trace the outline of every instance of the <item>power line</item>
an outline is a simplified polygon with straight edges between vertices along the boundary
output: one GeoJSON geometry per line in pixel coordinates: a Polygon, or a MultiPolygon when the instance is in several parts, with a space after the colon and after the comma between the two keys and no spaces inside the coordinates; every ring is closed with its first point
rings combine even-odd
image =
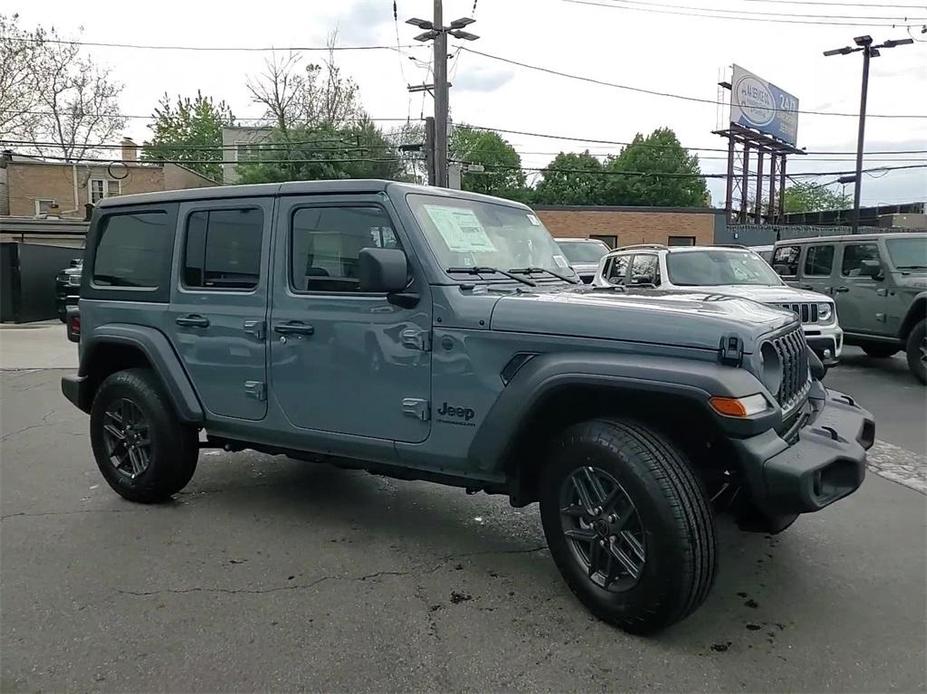
{"type": "Polygon", "coordinates": [[[894,3],[844,2],[840,0],[836,2],[831,2],[800,0],[742,0],[745,2],[749,2],[769,4],[810,5],[814,6],[837,7],[845,7],[850,6],[855,7],[901,9],[924,9],[924,5],[910,5],[894,3]]]}
{"type": "MultiPolygon", "coordinates": [[[[924,17],[911,17],[903,16],[881,17],[850,15],[813,14],[797,12],[774,12],[755,10],[742,10],[662,3],[649,2],[645,0],[604,0],[617,6],[632,5],[662,9],[678,9],[691,11],[717,13],[723,15],[737,15],[767,17],[785,17],[833,20],[857,20],[897,22],[920,21],[924,17]]],[[[744,17],[723,17],[727,18],[746,18],[744,17]]],[[[820,22],[808,22],[816,24],[820,22]]]]}
{"type": "Polygon", "coordinates": [[[659,9],[655,7],[641,7],[612,4],[590,0],[562,0],[572,4],[595,6],[619,10],[680,16],[745,21],[792,24],[858,27],[896,27],[905,26],[904,22],[855,22],[827,20],[812,20],[743,16],[734,16],[718,14],[708,14],[704,12],[717,12],[706,8],[701,12],[670,9],[659,9]]]}
{"type": "Polygon", "coordinates": [[[26,43],[44,43],[77,46],[145,50],[187,51],[204,52],[272,52],[276,51],[287,52],[369,51],[382,50],[396,51],[401,48],[420,48],[421,44],[339,46],[204,46],[184,45],[140,44],[116,42],[89,41],[22,37],[7,37],[8,40],[26,43]]]}
{"type": "MultiPolygon", "coordinates": [[[[383,158],[361,157],[316,159],[309,158],[291,159],[261,159],[251,162],[233,162],[240,165],[291,164],[303,163],[308,164],[339,163],[403,163],[409,159],[394,157],[383,158]]],[[[128,159],[88,158],[74,161],[67,157],[59,156],[44,156],[43,160],[61,161],[74,164],[115,164],[119,163],[126,164],[148,164],[155,166],[166,164],[175,164],[183,166],[188,166],[194,164],[215,164],[223,162],[215,160],[173,160],[169,159],[147,160],[128,159]]]]}
{"type": "MultiPolygon", "coordinates": [[[[79,115],[90,117],[122,119],[156,120],[158,116],[152,115],[145,115],[114,113],[92,113],[84,112],[79,115]]],[[[388,117],[384,118],[366,117],[343,119],[347,122],[364,122],[368,121],[377,122],[405,122],[407,119],[403,117],[388,117]]],[[[53,116],[53,112],[31,110],[21,111],[14,109],[7,109],[5,110],[0,110],[0,113],[12,113],[26,115],[49,116],[53,116]]],[[[236,117],[235,120],[241,122],[262,122],[269,120],[265,117],[236,117]]]]}
{"type": "MultiPolygon", "coordinates": [[[[700,178],[722,179],[727,177],[726,173],[655,172],[594,170],[586,169],[551,167],[532,167],[498,164],[481,164],[485,169],[506,170],[519,170],[529,172],[571,173],[597,175],[620,175],[638,177],[700,178]]],[[[855,171],[829,171],[825,172],[796,172],[788,175],[799,177],[825,177],[845,175],[855,173],[855,171]]],[[[916,164],[891,167],[876,167],[864,170],[863,173],[882,172],[927,168],[927,164],[916,164]]],[[[459,161],[457,162],[466,165],[473,164],[474,162],[459,161]]]]}
{"type": "MultiPolygon", "coordinates": [[[[644,94],[706,104],[728,106],[727,102],[720,101],[713,99],[689,96],[632,86],[565,72],[541,66],[535,65],[461,46],[461,50],[490,59],[536,71],[561,77],[644,94]]],[[[825,116],[858,117],[858,113],[832,112],[809,110],[789,110],[774,108],[767,108],[763,110],[825,116]]],[[[902,119],[927,119],[927,114],[871,114],[867,117],[902,119]]],[[[569,2],[580,0],[563,0],[569,2]]]]}
{"type": "MultiPolygon", "coordinates": [[[[632,145],[636,146],[659,149],[675,147],[675,145],[658,145],[647,143],[635,143],[624,141],[569,136],[558,134],[543,133],[491,127],[472,124],[467,124],[467,127],[479,130],[549,139],[553,139],[583,143],[602,144],[628,146],[632,145]]],[[[866,154],[922,154],[927,153],[927,149],[923,150],[887,150],[866,152],[866,154]]],[[[727,148],[683,147],[691,151],[727,152],[727,148]]],[[[855,155],[855,152],[841,152],[809,151],[805,154],[834,155],[855,155]]]]}

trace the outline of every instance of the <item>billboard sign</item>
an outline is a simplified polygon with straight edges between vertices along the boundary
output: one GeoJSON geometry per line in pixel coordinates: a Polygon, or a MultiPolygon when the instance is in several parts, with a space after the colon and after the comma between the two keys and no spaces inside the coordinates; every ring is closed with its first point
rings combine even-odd
{"type": "Polygon", "coordinates": [[[798,108],[798,99],[774,85],[735,64],[733,68],[731,99],[731,122],[759,131],[795,146],[797,142],[798,108]]]}

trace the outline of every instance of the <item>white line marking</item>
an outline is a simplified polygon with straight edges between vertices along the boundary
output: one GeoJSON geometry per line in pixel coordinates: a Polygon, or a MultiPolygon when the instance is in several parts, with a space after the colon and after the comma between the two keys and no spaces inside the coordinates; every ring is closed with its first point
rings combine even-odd
{"type": "Polygon", "coordinates": [[[927,495],[927,458],[893,444],[877,439],[872,448],[868,451],[867,464],[870,470],[883,477],[927,495]]]}

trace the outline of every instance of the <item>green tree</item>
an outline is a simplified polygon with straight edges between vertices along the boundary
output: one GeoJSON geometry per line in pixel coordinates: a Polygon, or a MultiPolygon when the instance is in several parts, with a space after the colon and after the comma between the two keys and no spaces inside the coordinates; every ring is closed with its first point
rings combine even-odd
{"type": "Polygon", "coordinates": [[[581,153],[559,153],[543,171],[543,178],[536,186],[533,196],[533,201],[542,204],[565,205],[595,205],[603,203],[606,187],[605,169],[601,161],[587,150],[581,153]]]}
{"type": "Polygon", "coordinates": [[[813,212],[826,210],[845,209],[852,205],[852,197],[843,193],[830,190],[826,186],[813,183],[806,183],[798,182],[786,187],[784,197],[784,204],[785,212],[813,212]]]}
{"type": "Polygon", "coordinates": [[[454,128],[449,147],[451,159],[468,164],[478,164],[484,167],[483,172],[465,172],[462,176],[461,186],[464,190],[514,199],[524,199],[526,194],[525,175],[521,167],[521,158],[512,146],[496,132],[461,125],[454,128]]]}
{"type": "Polygon", "coordinates": [[[229,106],[223,100],[217,103],[210,97],[205,97],[198,91],[194,99],[178,97],[173,103],[165,92],[153,112],[154,122],[148,126],[153,132],[152,139],[143,143],[142,158],[149,160],[171,160],[184,162],[187,167],[203,175],[221,181],[222,141],[222,127],[235,125],[235,118],[229,106]]]}
{"type": "Polygon", "coordinates": [[[706,206],[711,202],[705,180],[701,175],[698,157],[690,154],[680,143],[674,132],[668,128],[658,128],[646,137],[638,133],[630,144],[606,163],[605,168],[614,175],[607,176],[605,199],[606,204],[685,207],[706,206]]]}
{"type": "Polygon", "coordinates": [[[313,180],[358,178],[403,179],[406,171],[403,161],[398,155],[395,147],[371,121],[363,121],[342,127],[337,127],[329,124],[283,130],[273,129],[268,137],[257,147],[258,161],[238,165],[238,172],[241,183],[279,182],[289,180],[313,180]]]}

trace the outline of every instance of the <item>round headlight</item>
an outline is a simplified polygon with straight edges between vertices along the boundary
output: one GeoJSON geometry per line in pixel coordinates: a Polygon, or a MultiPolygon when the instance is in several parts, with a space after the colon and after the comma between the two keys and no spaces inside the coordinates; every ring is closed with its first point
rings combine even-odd
{"type": "Polygon", "coordinates": [[[833,315],[833,305],[828,302],[817,303],[818,315],[818,319],[823,322],[830,321],[833,315]]]}
{"type": "Polygon", "coordinates": [[[781,360],[776,350],[770,342],[764,342],[761,348],[761,356],[762,360],[761,373],[761,380],[771,394],[775,396],[778,392],[782,381],[783,373],[781,360]]]}

